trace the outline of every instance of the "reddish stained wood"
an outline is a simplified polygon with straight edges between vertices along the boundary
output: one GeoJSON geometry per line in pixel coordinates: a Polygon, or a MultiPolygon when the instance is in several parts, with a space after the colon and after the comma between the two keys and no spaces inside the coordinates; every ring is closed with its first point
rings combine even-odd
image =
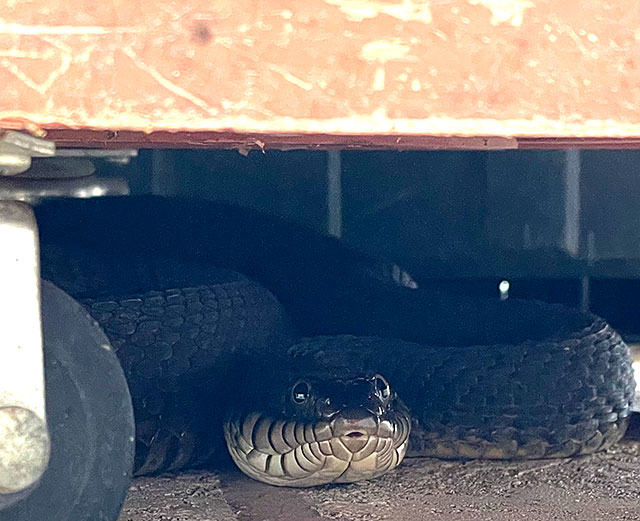
{"type": "MultiPolygon", "coordinates": [[[[400,137],[398,148],[512,148],[516,141],[491,137],[466,141],[445,136],[518,136],[521,146],[573,146],[572,137],[586,137],[593,146],[608,147],[619,138],[640,138],[640,11],[635,0],[545,0],[451,0],[446,2],[423,0],[217,0],[160,1],[12,0],[0,14],[0,127],[50,130],[49,136],[67,136],[60,144],[86,142],[91,133],[71,138],[67,128],[113,130],[117,138],[103,140],[109,146],[124,146],[123,130],[132,144],[148,146],[238,146],[254,138],[273,147],[348,146],[393,147],[393,140],[400,137]]],[[[638,139],[624,143],[637,147],[638,139]]]]}
{"type": "Polygon", "coordinates": [[[289,150],[298,149],[351,149],[364,148],[368,149],[441,150],[497,150],[517,148],[518,144],[514,138],[494,137],[422,136],[408,135],[370,135],[288,134],[273,133],[267,134],[245,134],[229,132],[212,132],[158,131],[147,134],[134,131],[117,131],[58,129],[48,131],[47,137],[55,141],[60,146],[75,147],[122,148],[235,148],[240,150],[269,149],[289,150]]]}
{"type": "Polygon", "coordinates": [[[565,149],[572,148],[595,149],[640,149],[640,138],[596,138],[550,137],[541,138],[523,137],[518,138],[494,137],[426,136],[404,135],[367,135],[287,134],[272,133],[268,134],[246,134],[227,132],[192,132],[180,131],[176,132],[160,131],[149,133],[130,131],[112,131],[81,129],[54,129],[47,132],[47,137],[64,147],[129,148],[236,148],[241,151],[255,149],[277,149],[282,150],[305,149],[339,149],[468,150],[541,149],[565,149]]]}

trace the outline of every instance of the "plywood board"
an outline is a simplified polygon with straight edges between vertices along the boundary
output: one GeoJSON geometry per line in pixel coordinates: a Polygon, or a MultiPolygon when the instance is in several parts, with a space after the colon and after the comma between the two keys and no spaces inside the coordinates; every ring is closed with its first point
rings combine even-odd
{"type": "MultiPolygon", "coordinates": [[[[328,141],[368,145],[364,135],[398,135],[416,148],[437,148],[453,142],[438,140],[440,136],[542,137],[541,145],[563,144],[548,138],[589,137],[606,146],[607,138],[640,138],[640,6],[635,0],[377,0],[185,0],[181,2],[165,0],[9,0],[0,13],[0,127],[40,129],[95,129],[114,132],[131,131],[135,141],[152,132],[190,131],[192,141],[201,145],[202,132],[213,133],[208,142],[215,145],[221,132],[233,143],[281,134],[275,143],[313,144],[311,135],[346,136],[328,141]]],[[[480,141],[461,148],[510,148],[517,144],[508,140],[490,143],[480,141]]]]}

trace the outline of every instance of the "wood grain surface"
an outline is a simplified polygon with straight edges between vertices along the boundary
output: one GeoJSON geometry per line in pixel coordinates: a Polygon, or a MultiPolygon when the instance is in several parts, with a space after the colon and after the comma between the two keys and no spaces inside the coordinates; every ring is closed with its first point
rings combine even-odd
{"type": "MultiPolygon", "coordinates": [[[[120,132],[131,131],[132,141],[158,147],[163,140],[144,137],[152,132],[165,132],[168,141],[214,147],[218,142],[261,146],[254,141],[285,147],[311,146],[317,136],[325,136],[323,147],[343,145],[394,147],[388,135],[401,138],[395,148],[515,148],[515,136],[525,146],[537,137],[541,146],[571,146],[571,138],[591,138],[595,146],[611,146],[609,138],[640,138],[640,5],[634,0],[339,0],[190,0],[181,2],[165,0],[11,0],[4,3],[0,18],[0,128],[25,128],[34,132],[61,129],[111,131],[67,136],[61,143],[79,142],[117,146],[120,132]],[[473,142],[441,140],[448,136],[485,136],[473,142]],[[386,135],[385,141],[366,136],[386,135]],[[259,136],[272,136],[271,144],[259,136]]],[[[637,147],[637,139],[626,144],[637,147]]]]}

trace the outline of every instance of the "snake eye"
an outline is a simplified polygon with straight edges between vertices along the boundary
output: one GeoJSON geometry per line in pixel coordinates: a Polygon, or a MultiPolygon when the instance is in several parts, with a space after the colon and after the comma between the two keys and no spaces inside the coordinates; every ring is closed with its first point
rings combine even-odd
{"type": "Polygon", "coordinates": [[[374,376],[374,384],[375,390],[377,395],[384,400],[386,400],[390,397],[391,393],[390,387],[388,383],[385,378],[378,374],[374,376]]]}
{"type": "Polygon", "coordinates": [[[305,403],[309,396],[310,392],[310,387],[308,383],[304,381],[300,381],[293,386],[292,393],[292,399],[296,404],[300,404],[305,403]]]}

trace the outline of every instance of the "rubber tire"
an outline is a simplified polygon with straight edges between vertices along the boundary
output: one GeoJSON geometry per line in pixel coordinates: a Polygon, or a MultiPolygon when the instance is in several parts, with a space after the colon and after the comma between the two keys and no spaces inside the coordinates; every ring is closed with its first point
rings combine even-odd
{"type": "Polygon", "coordinates": [[[49,466],[36,488],[29,496],[0,513],[1,521],[116,521],[131,479],[134,455],[134,422],[130,395],[122,369],[104,334],[98,325],[77,302],[53,284],[42,281],[42,306],[47,402],[47,418],[52,440],[52,451],[49,466]]]}

